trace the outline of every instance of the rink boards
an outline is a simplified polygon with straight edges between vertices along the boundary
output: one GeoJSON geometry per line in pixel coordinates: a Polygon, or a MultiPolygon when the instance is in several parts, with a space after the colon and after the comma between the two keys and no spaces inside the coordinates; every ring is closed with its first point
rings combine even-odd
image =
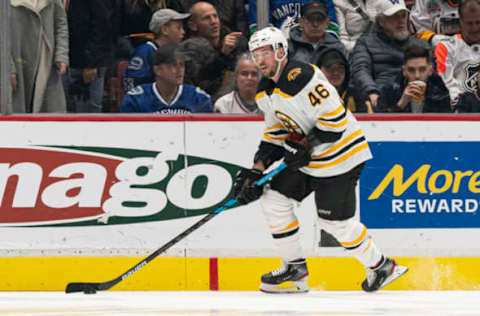
{"type": "MultiPolygon", "coordinates": [[[[240,168],[250,166],[264,127],[261,118],[232,116],[174,116],[13,116],[0,118],[0,131],[3,136],[0,142],[0,241],[0,290],[62,290],[69,281],[103,281],[116,277],[154,250],[230,199],[234,176],[240,168]]],[[[389,288],[398,290],[477,289],[480,282],[479,211],[480,171],[477,165],[480,149],[479,116],[386,116],[358,116],[375,158],[368,162],[360,180],[357,216],[365,223],[380,248],[411,269],[408,274],[389,288]]],[[[279,262],[257,202],[222,213],[116,287],[120,290],[256,290],[261,274],[279,266],[279,262]]],[[[309,285],[315,289],[338,290],[357,290],[364,277],[363,267],[325,239],[315,218],[313,201],[310,196],[295,211],[300,220],[302,243],[309,261],[310,274],[309,285]]]]}

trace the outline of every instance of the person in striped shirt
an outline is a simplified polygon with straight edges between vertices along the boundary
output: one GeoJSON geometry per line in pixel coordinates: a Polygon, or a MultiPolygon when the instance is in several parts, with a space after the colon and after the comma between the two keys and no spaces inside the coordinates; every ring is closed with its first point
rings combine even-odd
{"type": "Polygon", "coordinates": [[[256,98],[257,104],[264,113],[266,127],[251,169],[242,169],[237,176],[234,187],[235,197],[241,205],[259,199],[277,249],[282,259],[282,267],[262,276],[260,290],[271,293],[300,293],[309,291],[306,281],[309,275],[304,254],[299,239],[299,224],[293,207],[314,191],[318,220],[323,229],[335,237],[341,245],[367,268],[367,277],[362,284],[363,291],[372,292],[380,289],[405,273],[408,268],[398,265],[394,260],[384,256],[367,233],[367,228],[354,217],[356,209],[356,186],[365,162],[372,157],[367,140],[352,113],[345,109],[336,90],[316,66],[287,58],[288,42],[280,30],[270,26],[253,34],[249,42],[249,47],[254,59],[264,76],[260,83],[256,98]],[[263,176],[263,171],[282,158],[288,167],[274,177],[266,190],[253,184],[263,176]],[[294,285],[285,288],[287,282],[294,285]]]}

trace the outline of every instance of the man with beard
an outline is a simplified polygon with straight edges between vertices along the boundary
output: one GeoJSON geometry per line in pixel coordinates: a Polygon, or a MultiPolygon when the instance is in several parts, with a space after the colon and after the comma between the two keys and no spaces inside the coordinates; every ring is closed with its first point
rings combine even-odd
{"type": "Polygon", "coordinates": [[[373,31],[362,36],[357,42],[355,46],[351,57],[352,63],[352,75],[354,84],[361,90],[368,93],[372,106],[376,106],[379,93],[383,86],[392,81],[401,69],[403,62],[403,53],[404,49],[412,45],[417,45],[430,49],[429,45],[425,42],[410,35],[408,29],[408,10],[405,5],[404,0],[378,0],[377,6],[376,27],[373,31]]]}
{"type": "Polygon", "coordinates": [[[268,27],[253,34],[249,42],[249,48],[255,62],[264,76],[260,82],[256,98],[258,106],[264,113],[265,127],[263,137],[254,156],[251,169],[242,169],[237,175],[234,185],[235,198],[240,204],[244,205],[259,199],[262,210],[277,251],[282,260],[281,268],[262,275],[260,290],[269,293],[303,293],[309,291],[307,281],[309,274],[305,257],[301,243],[300,224],[295,213],[295,207],[313,192],[315,201],[316,220],[323,229],[335,237],[346,251],[365,266],[367,277],[362,283],[362,289],[367,292],[377,291],[406,273],[408,269],[382,253],[369,235],[365,226],[355,218],[357,197],[356,189],[357,183],[366,161],[372,158],[367,141],[357,121],[350,111],[346,110],[337,92],[317,66],[288,59],[288,41],[278,28],[268,27]],[[275,176],[268,187],[254,185],[262,176],[264,171],[282,157],[287,167],[275,176]]]}

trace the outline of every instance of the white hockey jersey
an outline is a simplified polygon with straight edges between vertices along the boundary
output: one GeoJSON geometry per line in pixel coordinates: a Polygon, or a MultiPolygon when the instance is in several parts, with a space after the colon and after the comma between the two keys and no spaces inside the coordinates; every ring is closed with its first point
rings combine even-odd
{"type": "Polygon", "coordinates": [[[282,147],[288,135],[294,132],[306,135],[314,128],[326,133],[341,133],[340,139],[331,143],[323,143],[314,147],[309,165],[300,169],[304,173],[317,177],[328,177],[343,174],[372,157],[367,141],[354,116],[345,108],[335,88],[329,83],[324,75],[316,66],[296,61],[289,61],[276,84],[271,80],[265,78],[261,81],[256,98],[257,104],[265,114],[266,127],[262,140],[282,147]]]}
{"type": "Polygon", "coordinates": [[[454,36],[449,36],[435,35],[432,39],[432,44],[435,48],[434,53],[437,65],[437,71],[443,80],[450,93],[451,100],[453,100],[460,94],[464,92],[474,92],[477,88],[477,75],[480,70],[480,44],[468,45],[462,38],[461,33],[454,36]]]}
{"type": "Polygon", "coordinates": [[[216,112],[227,114],[251,114],[264,115],[259,108],[251,109],[243,103],[241,99],[236,91],[232,91],[232,92],[225,95],[219,98],[215,103],[214,107],[216,112]]]}
{"type": "MultiPolygon", "coordinates": [[[[410,14],[410,19],[415,29],[416,33],[420,33],[426,31],[432,31],[439,34],[445,34],[449,25],[446,25],[448,20],[454,19],[458,20],[458,12],[459,0],[416,0],[413,8],[410,14]]],[[[452,33],[448,32],[448,35],[452,33]]]]}

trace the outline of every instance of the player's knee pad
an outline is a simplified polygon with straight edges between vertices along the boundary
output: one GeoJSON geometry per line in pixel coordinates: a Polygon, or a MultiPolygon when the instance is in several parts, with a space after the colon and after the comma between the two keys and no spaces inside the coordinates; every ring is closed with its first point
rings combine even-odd
{"type": "Polygon", "coordinates": [[[260,199],[260,203],[262,207],[262,210],[274,238],[281,238],[293,234],[298,231],[299,225],[298,220],[294,212],[294,201],[274,190],[267,190],[260,199]]]}
{"type": "Polygon", "coordinates": [[[319,218],[318,220],[321,227],[326,231],[333,235],[339,242],[342,246],[348,250],[353,249],[359,246],[366,239],[367,235],[367,230],[365,226],[357,220],[351,218],[346,220],[336,221],[327,220],[319,218]]]}

